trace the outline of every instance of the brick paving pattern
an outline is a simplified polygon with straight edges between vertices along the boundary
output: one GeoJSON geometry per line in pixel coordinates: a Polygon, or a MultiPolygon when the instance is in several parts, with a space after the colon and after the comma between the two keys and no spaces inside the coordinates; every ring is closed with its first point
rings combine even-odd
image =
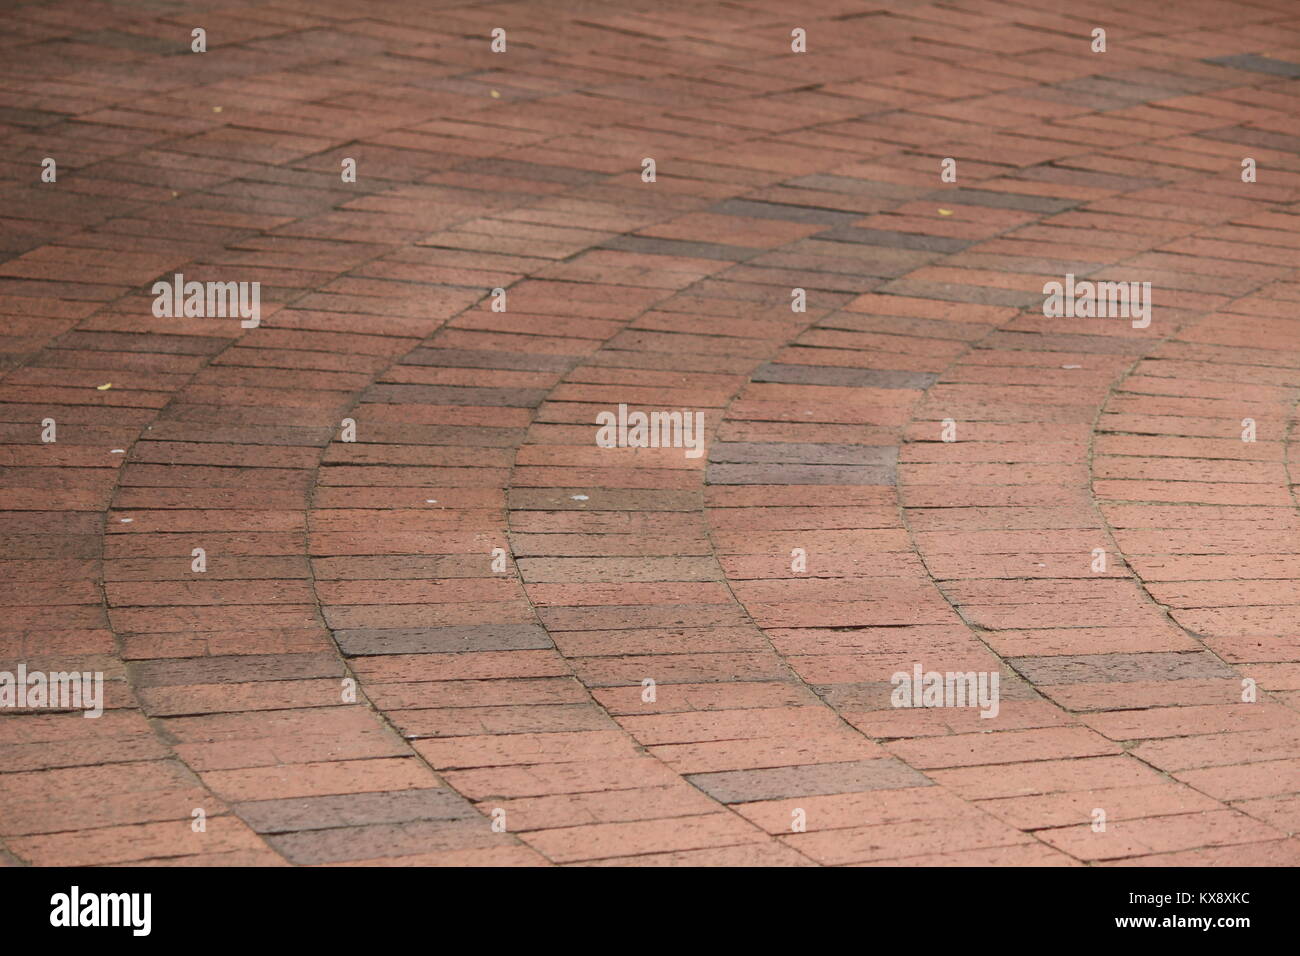
{"type": "Polygon", "coordinates": [[[104,716],[37,707],[0,715],[0,862],[12,865],[1296,865],[1300,857],[1300,445],[1293,440],[1300,387],[1300,11],[1291,0],[1030,4],[993,0],[697,4],[441,3],[276,0],[233,5],[68,1],[12,4],[0,15],[3,220],[0,244],[0,670],[103,672],[104,716]],[[1064,278],[1151,283],[1151,322],[1043,315],[1043,287],[1064,278]],[[706,449],[598,447],[595,416],[619,407],[704,414],[706,449]],[[972,707],[893,707],[891,675],[914,668],[999,675],[997,716],[972,707]],[[208,315],[155,317],[153,282],[260,282],[261,324],[208,315]]]}

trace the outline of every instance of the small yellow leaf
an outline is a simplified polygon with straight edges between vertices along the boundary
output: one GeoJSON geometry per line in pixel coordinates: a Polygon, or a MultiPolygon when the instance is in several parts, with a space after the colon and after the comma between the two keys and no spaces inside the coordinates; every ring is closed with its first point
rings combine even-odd
{"type": "Polygon", "coordinates": [[[943,216],[950,216],[954,214],[951,210],[941,208],[938,209],[938,213],[943,216]]]}
{"type": "Polygon", "coordinates": [[[490,93],[491,97],[499,99],[501,95],[497,90],[491,90],[490,93]]]}
{"type": "Polygon", "coordinates": [[[213,106],[212,109],[214,113],[218,113],[222,112],[223,108],[219,106],[213,106]]]}
{"type": "Polygon", "coordinates": [[[112,386],[112,382],[97,386],[97,390],[101,390],[101,391],[110,389],[112,386]]]}

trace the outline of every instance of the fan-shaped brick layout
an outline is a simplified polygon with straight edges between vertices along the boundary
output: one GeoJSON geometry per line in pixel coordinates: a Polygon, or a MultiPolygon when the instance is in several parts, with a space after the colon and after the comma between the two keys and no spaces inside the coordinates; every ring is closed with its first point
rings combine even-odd
{"type": "Polygon", "coordinates": [[[997,3],[811,5],[794,20],[778,5],[579,10],[557,3],[446,6],[433,15],[388,3],[267,4],[155,17],[112,5],[20,4],[5,13],[6,135],[0,553],[3,668],[103,670],[109,707],[101,718],[28,710],[0,718],[0,859],[10,864],[1295,864],[1300,816],[1300,546],[1292,433],[1300,381],[1298,249],[1300,19],[1287,4],[1204,3],[1169,25],[1155,3],[1051,13],[997,3]],[[178,271],[190,279],[262,282],[263,322],[152,316],[151,282],[178,271]],[[704,412],[708,452],[597,447],[594,416],[619,406],[704,412]],[[1153,322],[1042,316],[1042,283],[1065,276],[1153,284],[1153,322]],[[1000,674],[1000,709],[891,707],[892,674],[923,669],[1000,674]],[[188,52],[191,25],[209,30],[209,53],[188,52]],[[41,157],[58,157],[57,183],[38,181],[41,157]],[[810,53],[789,52],[792,28],[807,29],[810,53]],[[507,55],[487,48],[495,26],[509,30],[507,55]],[[1088,50],[1096,25],[1109,31],[1107,53],[1088,50]],[[943,158],[957,159],[958,183],[939,182],[943,158]],[[1240,181],[1243,155],[1259,163],[1258,182],[1240,181]],[[342,158],[357,159],[357,183],[339,181],[342,158]],[[42,419],[56,419],[58,442],[40,442],[42,419]]]}

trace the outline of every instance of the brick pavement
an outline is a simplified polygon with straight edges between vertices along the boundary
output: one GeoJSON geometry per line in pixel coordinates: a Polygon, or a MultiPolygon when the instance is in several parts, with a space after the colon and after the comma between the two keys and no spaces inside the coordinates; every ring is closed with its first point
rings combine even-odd
{"type": "Polygon", "coordinates": [[[103,717],[52,707],[0,710],[0,864],[205,865],[1294,865],[1300,855],[1300,516],[1297,512],[1300,260],[1300,13],[1290,1],[1078,4],[1057,12],[1006,2],[657,4],[260,2],[229,6],[68,2],[13,4],[0,16],[4,221],[0,242],[0,671],[103,672],[103,717]],[[596,422],[621,406],[704,416],[704,449],[600,447],[596,422]],[[1150,282],[1150,320],[1044,315],[1045,282],[1150,282]],[[156,311],[154,281],[260,283],[260,319],[156,311]],[[997,676],[997,706],[898,706],[895,675],[916,669],[997,676]]]}

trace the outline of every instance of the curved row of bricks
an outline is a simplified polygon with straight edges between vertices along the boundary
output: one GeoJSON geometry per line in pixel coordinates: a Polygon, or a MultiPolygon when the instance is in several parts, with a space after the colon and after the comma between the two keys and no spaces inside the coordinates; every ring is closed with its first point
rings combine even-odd
{"type": "MultiPolygon", "coordinates": [[[[774,863],[935,862],[1293,862],[1296,748],[1286,592],[1261,584],[1296,567],[1282,433],[1295,396],[1288,223],[1272,220],[1295,187],[1230,185],[1237,147],[1185,136],[1243,107],[1188,95],[1186,127],[1165,126],[1162,180],[1221,194],[1222,209],[1176,211],[1160,187],[1126,184],[1113,156],[1038,180],[963,159],[963,188],[935,199],[933,161],[882,143],[864,165],[856,108],[823,110],[801,140],[683,146],[673,174],[644,185],[623,159],[562,153],[601,174],[547,167],[555,151],[499,145],[496,168],[368,185],[338,213],[321,172],[322,207],[278,239],[270,216],[210,210],[211,235],[192,242],[89,228],[6,271],[35,280],[68,271],[58,250],[78,245],[77,281],[145,283],[163,270],[223,279],[230,270],[299,291],[248,334],[206,319],[155,321],[139,291],[96,304],[47,302],[33,333],[55,339],[5,378],[5,399],[32,421],[56,406],[61,443],[10,445],[13,579],[9,631],[28,667],[104,669],[112,689],[103,719],[36,713],[5,721],[0,836],[17,859],[32,862],[774,863]],[[1044,275],[1071,261],[1079,274],[1149,279],[1170,289],[1147,336],[1113,320],[1047,320],[1029,313],[1044,275]],[[705,410],[712,432],[708,458],[594,447],[592,414],[620,403],[705,410]],[[1002,714],[888,709],[888,676],[916,661],[939,670],[1004,669],[1002,714]],[[1170,434],[1232,443],[1230,452],[1178,437],[1158,462],[1138,455],[1162,414],[1170,434]],[[1158,486],[1183,454],[1265,463],[1257,470],[1201,463],[1158,486]],[[1222,580],[1254,573],[1246,593],[1167,584],[1222,580]],[[495,285],[509,290],[509,312],[470,306],[495,285]],[[1239,704],[1241,674],[1259,678],[1261,702],[1239,704]],[[1233,438],[1239,417],[1258,420],[1259,443],[1233,438]],[[809,313],[790,313],[788,288],[809,288],[809,313]],[[346,416],[357,421],[357,443],[330,440],[346,416]],[[510,550],[508,573],[488,570],[494,547],[510,550]],[[1106,575],[1088,569],[1098,544],[1111,553],[1106,575]],[[942,418],[956,421],[958,442],[935,442],[942,418]],[[210,555],[202,580],[189,569],[194,546],[210,555]],[[808,571],[790,571],[791,549],[807,551],[808,571]],[[436,300],[405,282],[444,282],[436,300]],[[1091,829],[1093,808],[1107,811],[1109,830],[1091,829]],[[807,814],[807,833],[790,833],[793,811],[807,814]],[[110,368],[113,387],[86,399],[110,368]]],[[[1290,155],[1259,147],[1261,162],[1294,169],[1290,155]]],[[[1068,141],[1042,158],[1080,154],[1068,141]]]]}
{"type": "MultiPolygon", "coordinates": [[[[407,532],[411,531],[412,527],[419,527],[419,519],[416,519],[414,524],[408,524],[409,521],[410,523],[413,516],[399,511],[390,516],[398,522],[395,527],[405,528],[407,532]]],[[[382,434],[374,434],[373,431],[372,425],[377,424],[369,420],[364,418],[360,420],[363,421],[363,429],[365,429],[365,432],[372,434],[372,437],[382,437],[382,434]]],[[[371,529],[375,533],[384,533],[388,530],[382,526],[371,529]]],[[[399,665],[406,665],[409,663],[409,659],[397,659],[392,663],[399,663],[399,665]]],[[[407,670],[405,675],[404,673],[404,679],[411,680],[412,672],[407,670]]],[[[572,453],[567,453],[567,457],[563,460],[572,460],[572,453]]],[[[338,518],[347,518],[347,514],[340,514],[338,515],[334,515],[338,518]]],[[[521,738],[515,742],[517,743],[523,743],[526,737],[520,737],[521,738]]],[[[900,303],[904,302],[904,299],[897,299],[896,302],[900,303]]],[[[344,451],[341,446],[335,446],[339,450],[344,451]]],[[[369,515],[369,518],[376,518],[376,515],[369,515]]],[[[351,639],[356,635],[346,635],[351,639]]],[[[723,457],[724,463],[727,456],[724,454],[723,457]]],[[[429,622],[411,622],[414,623],[431,623],[429,622]]],[[[362,458],[356,460],[366,460],[368,459],[363,458],[362,458]]],[[[387,378],[394,377],[390,375],[385,377],[387,378]]],[[[430,714],[425,714],[425,717],[429,717],[430,714]]],[[[653,671],[653,666],[649,668],[653,671]]],[[[630,796],[638,796],[636,795],[627,795],[630,796]]],[[[570,834],[567,836],[571,836],[574,834],[570,834]]],[[[400,380],[400,375],[397,379],[400,380]]],[[[780,461],[780,458],[775,459],[780,461]]],[[[772,490],[770,489],[763,489],[766,490],[772,490]]],[[[754,689],[752,688],[745,688],[748,689],[754,689]]],[[[572,378],[574,376],[568,376],[572,378]]],[[[596,453],[599,454],[604,454],[602,453],[596,453]]],[[[726,659],[724,658],[718,658],[721,659],[726,659]]],[[[727,663],[732,663],[728,661],[727,663]]],[[[816,558],[813,559],[816,561],[816,558]]],[[[624,651],[625,654],[625,648],[624,651]]]]}
{"type": "MultiPolygon", "coordinates": [[[[729,529],[763,527],[775,517],[781,532],[759,538],[732,532],[721,540],[751,559],[738,593],[806,680],[863,732],[885,741],[886,750],[1005,822],[1083,860],[1140,858],[1177,863],[1291,859],[1296,714],[1277,702],[1242,703],[1242,673],[1271,684],[1254,666],[1236,672],[1168,618],[1127,570],[1089,495],[1090,424],[1110,385],[1151,343],[1119,343],[1100,322],[1091,340],[1075,327],[1039,328],[1041,345],[1003,334],[1018,324],[971,329],[981,343],[949,366],[925,356],[924,338],[945,329],[934,302],[868,296],[861,311],[930,316],[922,337],[895,339],[895,356],[881,356],[878,338],[856,356],[790,350],[791,365],[768,368],[768,380],[842,382],[848,374],[902,376],[930,364],[940,378],[893,437],[881,427],[881,400],[864,396],[863,408],[838,409],[842,420],[878,430],[874,448],[852,444],[850,428],[819,423],[835,393],[825,387],[749,388],[734,446],[715,445],[715,461],[784,462],[803,454],[807,487],[783,488],[784,503],[745,488],[714,490],[729,529]],[[903,519],[883,507],[871,532],[884,556],[866,569],[837,550],[824,528],[846,489],[822,486],[848,465],[877,476],[899,433],[905,434],[899,480],[903,519]],[[890,675],[920,662],[937,671],[985,670],[1003,664],[1004,707],[987,723],[974,712],[898,710],[889,707],[890,675]],[[792,575],[771,554],[826,540],[820,577],[792,575]],[[785,399],[776,416],[792,424],[756,428],[753,413],[762,399],[785,399]],[[954,418],[961,443],[940,442],[942,418],[954,418]],[[1098,544],[1112,555],[1106,574],[1090,566],[1098,544]],[[801,526],[779,509],[796,501],[806,506],[801,526]],[[1100,834],[1091,825],[1097,808],[1112,822],[1100,834]],[[807,509],[820,491],[825,508],[807,509]]],[[[1257,494],[1287,501],[1280,439],[1295,387],[1248,395],[1222,410],[1238,420],[1212,423],[1216,456],[1240,447],[1238,408],[1260,416],[1277,462],[1257,494]]],[[[1175,342],[1151,351],[1130,375],[1118,392],[1205,395],[1214,380],[1258,374],[1259,352],[1238,353],[1239,368],[1173,368],[1192,380],[1165,379],[1159,360],[1181,349],[1175,342]]],[[[1004,830],[945,819],[946,809],[914,823],[917,847],[948,845],[947,859],[1003,860],[985,849],[1014,842],[1004,830]]],[[[790,840],[820,847],[834,862],[898,854],[882,827],[849,830],[838,812],[832,832],[790,840]]],[[[1189,455],[1191,446],[1116,433],[1101,463],[1113,474],[1154,464],[1135,453],[1189,455]]],[[[1100,497],[1197,501],[1212,490],[1174,478],[1171,485],[1099,486],[1100,497]]],[[[1236,628],[1257,655],[1236,660],[1289,661],[1295,653],[1270,630],[1236,628]]],[[[1294,512],[1267,517],[1280,526],[1271,561],[1278,569],[1295,566],[1294,512]]],[[[1164,545],[1180,526],[1166,506],[1146,513],[1164,545]]],[[[1229,607],[1252,604],[1260,595],[1220,586],[1208,598],[1229,607]]],[[[1185,509],[1181,525],[1233,548],[1205,513],[1193,522],[1185,509]]],[[[877,478],[865,478],[855,500],[889,505],[877,478]]],[[[766,463],[749,476],[720,468],[719,480],[772,480],[766,463]]],[[[832,316],[824,324],[841,331],[880,321],[832,316]]],[[[1194,581],[1213,574],[1191,557],[1181,575],[1194,581]]],[[[795,802],[763,804],[771,824],[795,802]]],[[[1297,341],[1295,327],[1278,326],[1271,342],[1297,341]]],[[[1264,627],[1281,629],[1287,608],[1276,608],[1264,627]]],[[[1194,327],[1190,337],[1208,336],[1215,317],[1194,327]]],[[[842,798],[826,799],[825,810],[842,809],[842,798]]],[[[1221,496],[1242,493],[1234,485],[1216,489],[1221,496]]],[[[1113,432],[1135,427],[1116,419],[1113,432]]]]}

